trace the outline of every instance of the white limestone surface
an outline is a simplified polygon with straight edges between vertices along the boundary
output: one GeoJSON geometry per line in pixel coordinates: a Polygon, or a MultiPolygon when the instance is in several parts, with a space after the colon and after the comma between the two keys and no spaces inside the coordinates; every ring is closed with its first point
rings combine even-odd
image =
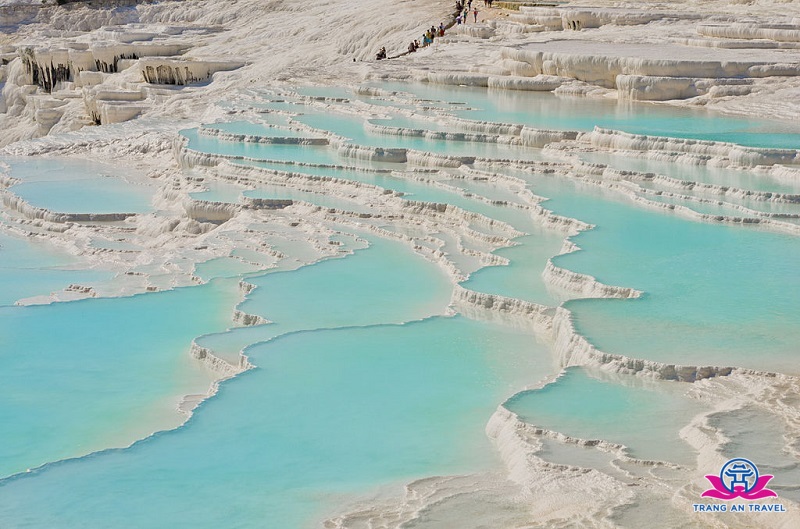
{"type": "MultiPolygon", "coordinates": [[[[554,359],[562,366],[590,365],[610,372],[680,381],[697,399],[719,399],[714,412],[731,413],[745,405],[758,405],[787,423],[789,435],[798,436],[798,379],[780,374],[746,372],[733,366],[683,366],[643,361],[597,350],[575,331],[568,311],[470,291],[455,285],[477,267],[504,262],[491,253],[521,234],[509,225],[456,207],[405,200],[376,186],[231,165],[232,158],[189,151],[177,138],[179,130],[223,119],[230,111],[215,103],[253,101],[242,94],[298,82],[350,87],[366,79],[410,79],[491,89],[551,91],[588,97],[666,100],[672,105],[701,105],[742,115],[800,119],[800,64],[796,52],[800,4],[776,0],[734,1],[613,2],[609,0],[511,12],[481,9],[479,24],[469,24],[428,48],[388,61],[374,62],[374,53],[383,45],[392,57],[406,50],[407,43],[451,14],[451,0],[408,0],[392,3],[389,14],[383,1],[194,0],[141,3],[124,10],[108,0],[65,8],[13,0],[0,0],[0,155],[72,156],[106,161],[140,170],[156,190],[156,212],[99,224],[96,219],[64,218],[31,206],[4,189],[1,229],[22,236],[46,239],[95,266],[119,272],[117,282],[88,290],[78,285],[47,300],[80,295],[116,295],[198,283],[196,264],[238,252],[277,266],[298,266],[341,254],[332,237],[343,230],[362,230],[403,241],[447,272],[454,282],[453,308],[467,315],[528,325],[553,346],[554,359]],[[356,212],[304,203],[227,203],[194,200],[189,196],[211,182],[231,182],[246,189],[278,184],[354,200],[371,211],[356,212]],[[290,255],[278,250],[276,241],[289,232],[306,250],[290,255]],[[125,251],[98,248],[98,238],[131,247],[125,251]]],[[[401,526],[459,495],[486,501],[488,526],[611,527],[613,511],[660,496],[685,515],[675,526],[691,526],[690,509],[703,484],[658,479],[651,463],[626,460],[621,448],[599,440],[574,440],[555,432],[533,431],[501,407],[486,427],[505,465],[503,473],[486,477],[430,477],[409,484],[398,516],[386,517],[387,509],[375,504],[331,519],[332,527],[401,526]],[[552,466],[537,456],[542,437],[567,445],[596,446],[633,466],[627,481],[588,466],[552,466]]],[[[798,151],[754,149],[724,143],[655,138],[599,129],[582,135],[574,131],[541,131],[509,125],[461,123],[473,136],[500,141],[498,135],[513,136],[526,145],[545,146],[551,161],[528,167],[583,181],[631,197],[638,178],[575,162],[566,147],[609,152],[636,152],[654,159],[743,166],[796,183],[798,151]]],[[[353,162],[404,162],[429,171],[460,170],[478,177],[481,170],[529,205],[532,220],[567,238],[592,226],[552,215],[512,178],[493,175],[508,162],[354,145],[333,137],[329,143],[353,162]]],[[[682,435],[698,449],[698,465],[680,472],[694,476],[719,469],[723,441],[705,416],[689,418],[682,435]]],[[[624,285],[612,286],[549,265],[543,279],[575,296],[635,297],[640,293],[624,285]]],[[[244,357],[235,366],[197,345],[191,353],[227,377],[251,366],[244,357]]],[[[251,315],[234,313],[238,324],[264,323],[251,315]]],[[[793,527],[794,514],[764,527],[793,527]]],[[[715,517],[714,527],[737,527],[730,519],[715,517]]],[[[700,222],[737,222],[698,215],[700,222]]],[[[205,396],[187,399],[185,411],[205,396]]],[[[565,239],[563,252],[578,249],[565,239]]]]}

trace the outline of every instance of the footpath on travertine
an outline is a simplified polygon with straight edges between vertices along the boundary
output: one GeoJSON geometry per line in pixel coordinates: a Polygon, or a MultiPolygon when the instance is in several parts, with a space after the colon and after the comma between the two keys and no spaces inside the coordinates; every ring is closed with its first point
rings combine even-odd
{"type": "MultiPolygon", "coordinates": [[[[482,2],[473,1],[473,9],[478,8],[477,23],[471,10],[465,25],[471,25],[484,23],[488,20],[493,20],[507,17],[515,11],[495,5],[490,8],[484,7],[482,2]]],[[[445,31],[449,30],[456,25],[456,18],[461,11],[454,11],[445,25],[445,31]]],[[[394,59],[408,55],[412,52],[404,51],[405,52],[390,56],[386,59],[394,59]]],[[[420,34],[423,34],[428,28],[423,28],[420,34]]],[[[431,26],[438,27],[437,23],[431,26]]]]}

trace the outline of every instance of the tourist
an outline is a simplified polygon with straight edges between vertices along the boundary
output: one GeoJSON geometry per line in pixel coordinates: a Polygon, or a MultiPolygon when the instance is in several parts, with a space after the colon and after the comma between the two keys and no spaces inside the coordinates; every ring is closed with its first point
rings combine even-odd
{"type": "Polygon", "coordinates": [[[382,47],[378,53],[376,55],[376,60],[382,60],[387,58],[387,53],[385,47],[382,47]]]}
{"type": "Polygon", "coordinates": [[[477,6],[473,11],[474,18],[474,22],[477,23],[478,11],[477,6]]]}

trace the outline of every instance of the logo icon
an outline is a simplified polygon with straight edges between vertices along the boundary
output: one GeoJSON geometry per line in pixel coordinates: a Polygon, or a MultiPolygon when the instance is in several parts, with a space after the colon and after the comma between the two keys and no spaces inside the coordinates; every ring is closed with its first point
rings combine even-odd
{"type": "Polygon", "coordinates": [[[770,497],[777,497],[777,493],[765,487],[774,475],[760,475],[755,464],[745,458],[735,458],[730,460],[722,466],[719,476],[709,475],[705,476],[713,487],[703,493],[701,497],[709,497],[727,501],[739,498],[747,500],[755,500],[770,497]]]}

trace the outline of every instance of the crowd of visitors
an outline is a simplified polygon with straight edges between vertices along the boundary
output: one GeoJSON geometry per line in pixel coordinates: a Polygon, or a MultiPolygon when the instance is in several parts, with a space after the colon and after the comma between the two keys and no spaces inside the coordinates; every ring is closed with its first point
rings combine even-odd
{"type": "MultiPolygon", "coordinates": [[[[458,13],[456,20],[456,25],[467,24],[470,13],[473,15],[473,22],[477,24],[478,14],[479,12],[477,7],[472,7],[473,0],[468,0],[465,2],[458,0],[456,2],[456,10],[458,13]]],[[[492,2],[488,0],[484,0],[485,7],[491,7],[492,2]]]]}
{"type": "MultiPolygon", "coordinates": [[[[422,35],[421,40],[417,39],[409,43],[407,50],[408,54],[414,52],[421,48],[433,44],[436,38],[444,37],[446,30],[444,23],[440,23],[439,26],[432,26],[422,35]]],[[[470,13],[473,19],[473,23],[477,23],[479,11],[477,7],[473,7],[473,0],[456,0],[455,5],[455,10],[457,14],[455,18],[455,24],[459,25],[468,23],[470,13]]],[[[385,46],[376,55],[377,60],[387,59],[385,46]]],[[[492,7],[493,0],[484,0],[484,6],[490,8],[492,7]]]]}

